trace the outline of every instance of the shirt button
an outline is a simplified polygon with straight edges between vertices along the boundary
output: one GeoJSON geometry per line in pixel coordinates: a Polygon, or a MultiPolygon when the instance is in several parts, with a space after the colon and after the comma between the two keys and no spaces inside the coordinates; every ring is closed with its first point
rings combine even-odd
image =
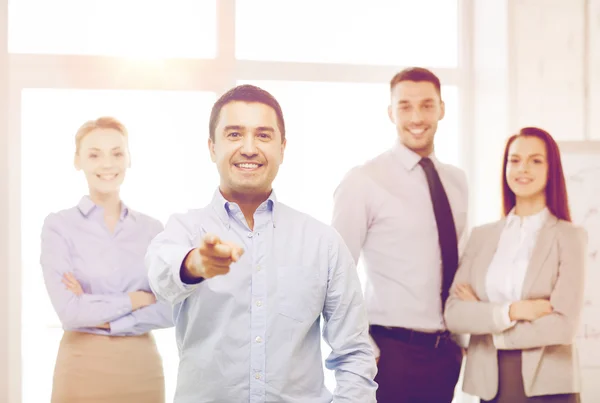
{"type": "Polygon", "coordinates": [[[247,236],[248,238],[252,238],[253,237],[253,233],[252,232],[248,232],[247,236]]]}
{"type": "Polygon", "coordinates": [[[255,340],[257,343],[261,343],[262,342],[262,338],[259,336],[257,336],[255,340]]]}
{"type": "Polygon", "coordinates": [[[256,306],[261,307],[262,305],[262,301],[258,300],[257,302],[256,300],[256,306]]]}
{"type": "Polygon", "coordinates": [[[258,373],[256,373],[254,377],[256,378],[254,379],[260,379],[261,377],[262,376],[258,373]]]}
{"type": "Polygon", "coordinates": [[[256,269],[258,271],[262,270],[261,269],[261,266],[257,266],[256,269]]]}

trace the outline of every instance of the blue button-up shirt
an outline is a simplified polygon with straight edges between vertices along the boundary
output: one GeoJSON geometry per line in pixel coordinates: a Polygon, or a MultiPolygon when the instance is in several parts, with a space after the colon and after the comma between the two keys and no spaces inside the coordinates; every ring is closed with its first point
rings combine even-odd
{"type": "Polygon", "coordinates": [[[375,402],[375,384],[376,364],[368,333],[368,324],[360,285],[352,256],[334,229],[277,201],[273,193],[254,213],[254,228],[250,229],[238,205],[228,201],[216,190],[212,203],[205,208],[171,216],[163,232],[154,239],[146,255],[151,287],[160,298],[174,304],[177,341],[180,355],[180,361],[175,402],[180,403],[266,403],[314,403],[337,402],[368,403],[375,402]],[[200,245],[206,233],[216,234],[222,240],[239,244],[245,251],[239,262],[231,264],[229,273],[192,285],[182,283],[179,268],[189,251],[200,245]],[[320,338],[320,314],[324,319],[323,337],[333,350],[325,362],[327,368],[335,370],[337,385],[333,397],[324,384],[320,338]]]}

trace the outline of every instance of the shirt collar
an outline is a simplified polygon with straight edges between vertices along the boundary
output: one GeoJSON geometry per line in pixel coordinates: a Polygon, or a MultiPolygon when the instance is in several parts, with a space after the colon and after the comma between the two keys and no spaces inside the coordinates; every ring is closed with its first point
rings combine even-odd
{"type": "MultiPolygon", "coordinates": [[[[214,193],[211,205],[219,218],[225,226],[230,227],[231,214],[241,213],[239,206],[234,202],[230,202],[224,198],[219,188],[217,188],[214,193]]],[[[256,212],[269,211],[271,212],[271,221],[274,228],[276,225],[276,211],[277,199],[274,189],[268,197],[257,209],[256,212]]]]}
{"type": "MultiPolygon", "coordinates": [[[[94,203],[88,195],[81,197],[77,207],[80,211],[85,217],[89,217],[90,214],[96,210],[103,209],[94,203]]],[[[120,220],[124,220],[125,218],[129,216],[135,219],[135,213],[131,210],[121,201],[121,207],[120,220]]]]}
{"type": "Polygon", "coordinates": [[[539,212],[533,215],[522,217],[515,215],[515,208],[512,209],[507,216],[507,226],[521,226],[526,229],[534,231],[541,229],[551,215],[550,210],[546,207],[539,212]]]}
{"type": "MultiPolygon", "coordinates": [[[[393,155],[402,163],[402,165],[409,171],[413,170],[419,163],[422,157],[418,154],[404,145],[398,138],[392,150],[393,155]]],[[[438,162],[433,152],[428,156],[436,166],[437,169],[438,162]]]]}

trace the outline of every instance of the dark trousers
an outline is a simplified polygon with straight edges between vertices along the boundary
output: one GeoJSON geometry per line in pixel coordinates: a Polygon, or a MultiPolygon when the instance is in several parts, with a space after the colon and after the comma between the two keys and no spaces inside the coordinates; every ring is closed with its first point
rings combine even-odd
{"type": "Polygon", "coordinates": [[[462,350],[455,342],[449,339],[437,346],[433,344],[427,345],[400,340],[384,328],[377,326],[371,326],[371,335],[380,350],[380,357],[378,363],[378,371],[375,380],[378,384],[377,397],[377,403],[451,403],[459,376],[462,362],[462,350]]]}
{"type": "Polygon", "coordinates": [[[525,394],[522,376],[522,359],[521,350],[501,350],[498,352],[499,374],[499,387],[497,396],[494,399],[489,401],[481,400],[482,403],[579,403],[580,399],[579,394],[565,394],[528,397],[525,394]]]}

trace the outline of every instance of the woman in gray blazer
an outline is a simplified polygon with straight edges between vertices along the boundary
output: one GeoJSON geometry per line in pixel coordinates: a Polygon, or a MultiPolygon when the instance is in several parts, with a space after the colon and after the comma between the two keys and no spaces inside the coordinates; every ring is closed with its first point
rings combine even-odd
{"type": "Polygon", "coordinates": [[[574,341],[579,325],[583,302],[587,239],[585,230],[571,223],[565,182],[558,146],[547,131],[529,126],[509,138],[505,148],[503,168],[503,197],[504,217],[499,221],[473,229],[453,284],[445,309],[446,325],[451,332],[471,335],[467,355],[463,389],[467,393],[480,397],[483,402],[505,403],[538,402],[568,403],[579,402],[580,370],[574,341]]]}

